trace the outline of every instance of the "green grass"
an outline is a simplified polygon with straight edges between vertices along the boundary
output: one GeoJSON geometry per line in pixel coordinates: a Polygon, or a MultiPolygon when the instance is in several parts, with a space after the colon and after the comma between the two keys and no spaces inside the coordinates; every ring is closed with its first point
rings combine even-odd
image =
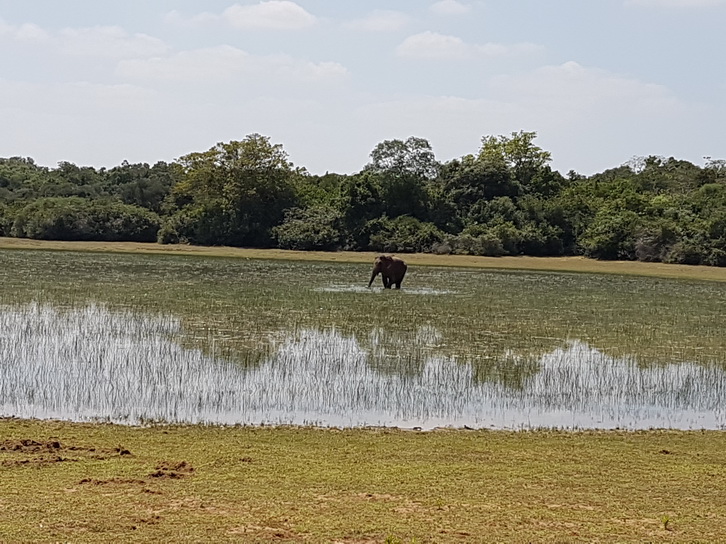
{"type": "MultiPolygon", "coordinates": [[[[417,266],[459,267],[484,269],[525,270],[627,275],[726,282],[726,268],[626,261],[602,261],[578,257],[486,257],[458,255],[408,254],[403,256],[408,263],[417,266]]],[[[176,255],[254,259],[307,261],[318,261],[338,263],[362,263],[371,264],[377,254],[366,252],[346,252],[298,251],[267,249],[257,249],[179,245],[163,245],[152,243],[114,242],[72,242],[36,240],[0,237],[0,249],[26,249],[52,251],[77,251],[101,253],[118,253],[176,255]]]]}
{"type": "Polygon", "coordinates": [[[130,427],[30,421],[0,420],[0,447],[12,447],[21,440],[33,440],[41,445],[18,451],[0,451],[0,541],[19,542],[343,542],[456,542],[714,542],[726,540],[726,434],[717,432],[448,432],[417,433],[392,430],[325,430],[308,428],[130,427]]]}
{"type": "Polygon", "coordinates": [[[374,328],[384,328],[390,350],[405,342],[423,325],[437,329],[443,338],[438,354],[453,355],[485,366],[507,354],[535,357],[564,345],[567,340],[580,340],[612,356],[632,356],[644,364],[682,362],[725,363],[726,293],[720,283],[632,276],[411,266],[402,292],[365,291],[370,264],[107,253],[0,250],[2,260],[0,304],[36,302],[62,306],[77,306],[92,302],[138,311],[170,313],[181,318],[191,340],[208,349],[213,342],[216,349],[250,357],[279,336],[303,328],[332,329],[366,339],[374,328]]]}
{"type": "MultiPolygon", "coordinates": [[[[301,428],[172,426],[147,428],[0,419],[0,542],[347,542],[717,542],[726,540],[726,435],[722,432],[532,432],[440,431],[424,433],[382,429],[345,430],[301,428]]],[[[511,353],[536,356],[577,338],[612,355],[630,355],[646,366],[692,361],[705,365],[725,365],[726,292],[698,267],[688,280],[621,275],[444,267],[415,256],[402,292],[359,292],[351,287],[366,285],[371,263],[258,259],[272,254],[202,250],[194,255],[118,253],[65,250],[82,247],[41,244],[38,250],[0,250],[0,305],[13,306],[34,302],[75,309],[92,302],[136,312],[173,314],[183,321],[189,345],[220,349],[235,357],[262,352],[281,335],[305,328],[334,329],[366,339],[374,328],[384,328],[383,344],[396,356],[422,324],[435,328],[444,338],[434,351],[476,363],[482,380],[493,378],[511,353]]],[[[391,367],[396,372],[417,372],[416,368],[391,367]]]]}

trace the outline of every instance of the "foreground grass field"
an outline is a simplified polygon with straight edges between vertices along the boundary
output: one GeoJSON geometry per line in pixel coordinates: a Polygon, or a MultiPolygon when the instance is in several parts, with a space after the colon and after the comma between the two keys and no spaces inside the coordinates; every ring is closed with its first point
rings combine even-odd
{"type": "MultiPolygon", "coordinates": [[[[601,261],[579,257],[484,257],[459,255],[408,254],[404,257],[408,263],[415,266],[446,266],[516,270],[531,270],[650,276],[654,277],[718,281],[726,281],[726,268],[626,261],[601,261]]],[[[364,252],[342,252],[296,251],[269,249],[249,249],[225,247],[212,247],[125,242],[72,242],[36,240],[0,237],[0,249],[27,249],[177,255],[187,255],[255,259],[272,259],[320,261],[351,263],[371,263],[377,254],[364,252]]]]}
{"type": "Polygon", "coordinates": [[[0,542],[339,542],[343,543],[412,542],[720,542],[726,541],[726,434],[718,432],[532,432],[352,430],[297,428],[152,427],[148,428],[0,419],[0,542]]]}

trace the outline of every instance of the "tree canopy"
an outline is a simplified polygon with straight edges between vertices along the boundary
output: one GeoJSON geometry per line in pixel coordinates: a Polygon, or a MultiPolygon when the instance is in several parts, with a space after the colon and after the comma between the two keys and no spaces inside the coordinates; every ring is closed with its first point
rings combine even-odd
{"type": "Polygon", "coordinates": [[[0,158],[0,235],[48,239],[83,240],[126,240],[299,249],[456,253],[482,255],[581,255],[601,259],[626,259],[726,266],[726,160],[709,158],[703,167],[676,158],[641,157],[589,177],[571,171],[565,176],[550,169],[551,154],[535,144],[536,133],[523,131],[483,137],[478,152],[440,163],[427,139],[385,140],[372,149],[369,162],[358,173],[313,175],[291,163],[284,147],[259,134],[251,134],[239,141],[221,142],[206,151],[190,153],[170,163],[128,164],[99,169],[62,162],[55,168],[38,166],[32,158],[0,158]]]}

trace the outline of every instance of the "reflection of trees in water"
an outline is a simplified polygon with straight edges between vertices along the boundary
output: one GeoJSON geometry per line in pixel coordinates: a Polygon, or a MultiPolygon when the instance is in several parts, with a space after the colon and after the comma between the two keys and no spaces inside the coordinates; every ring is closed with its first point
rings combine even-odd
{"type": "Polygon", "coordinates": [[[541,370],[540,358],[534,354],[520,355],[505,352],[496,354],[485,360],[479,360],[472,364],[473,370],[473,379],[475,383],[489,383],[500,384],[513,390],[521,390],[525,389],[529,380],[541,370]]]}
{"type": "Polygon", "coordinates": [[[444,334],[429,323],[410,331],[390,331],[379,327],[373,329],[367,337],[360,338],[356,336],[360,345],[368,352],[368,361],[371,367],[384,374],[414,377],[421,374],[430,360],[435,357],[448,359],[455,363],[469,365],[472,370],[472,382],[500,384],[508,388],[521,390],[525,387],[528,380],[540,370],[539,360],[542,355],[565,343],[550,340],[547,346],[541,344],[521,352],[515,352],[509,347],[500,343],[491,346],[485,350],[467,351],[460,346],[453,346],[447,342],[444,334]]]}
{"type": "Polygon", "coordinates": [[[447,348],[445,336],[428,324],[406,333],[372,329],[361,343],[356,336],[333,330],[302,329],[270,339],[271,349],[247,366],[182,347],[177,341],[182,332],[180,321],[172,316],[110,311],[100,305],[63,310],[44,305],[0,307],[0,414],[34,417],[104,418],[132,422],[151,420],[190,422],[256,423],[268,422],[301,423],[314,421],[326,425],[463,425],[523,427],[560,426],[646,428],[650,426],[719,428],[726,420],[726,372],[715,365],[673,364],[644,369],[629,358],[615,359],[577,340],[542,354],[505,352],[473,364],[443,354],[447,348]]]}

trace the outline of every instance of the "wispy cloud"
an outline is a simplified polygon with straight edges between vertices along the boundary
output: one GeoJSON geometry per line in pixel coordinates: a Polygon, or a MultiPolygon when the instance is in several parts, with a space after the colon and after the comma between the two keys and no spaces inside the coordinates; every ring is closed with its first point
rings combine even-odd
{"type": "Polygon", "coordinates": [[[36,24],[30,23],[26,23],[19,25],[10,25],[0,18],[0,37],[4,37],[16,41],[30,43],[34,42],[37,43],[48,41],[51,37],[49,33],[36,24]]]}
{"type": "Polygon", "coordinates": [[[408,24],[410,17],[401,12],[390,10],[375,10],[363,18],[345,23],[345,27],[354,29],[372,32],[386,32],[399,30],[408,24]]]}
{"type": "Polygon", "coordinates": [[[207,24],[217,22],[221,20],[221,16],[220,15],[208,12],[204,12],[189,16],[183,14],[175,9],[165,15],[163,19],[165,23],[176,26],[193,28],[203,26],[207,24]]]}
{"type": "Polygon", "coordinates": [[[478,44],[470,44],[457,37],[429,31],[425,31],[408,37],[396,49],[397,55],[404,58],[434,60],[462,60],[472,58],[491,58],[518,55],[528,55],[536,53],[542,50],[541,46],[529,43],[505,44],[494,43],[478,44]]]}
{"type": "Polygon", "coordinates": [[[662,8],[700,8],[726,5],[726,0],[625,0],[625,5],[631,7],[662,8]]]}
{"type": "Polygon", "coordinates": [[[529,104],[533,109],[543,108],[564,118],[568,117],[593,120],[590,116],[599,117],[618,114],[639,116],[660,115],[667,111],[673,112],[679,109],[678,101],[670,90],[660,85],[644,82],[600,69],[586,67],[571,61],[560,65],[543,67],[526,74],[501,76],[492,79],[491,88],[498,98],[515,101],[521,104],[529,104]]]}
{"type": "Polygon", "coordinates": [[[234,27],[243,29],[252,28],[285,30],[305,28],[314,25],[317,21],[316,17],[308,12],[302,7],[296,3],[288,0],[270,0],[251,5],[244,5],[236,4],[226,9],[223,13],[222,17],[234,27]]]}
{"type": "Polygon", "coordinates": [[[117,26],[97,26],[89,28],[67,28],[62,30],[59,35],[59,45],[62,52],[70,55],[112,58],[127,58],[148,57],[166,53],[169,48],[162,40],[143,34],[130,34],[122,28],[117,26]]]}
{"type": "Polygon", "coordinates": [[[457,0],[439,0],[430,6],[430,10],[436,14],[445,15],[460,15],[468,13],[471,9],[470,5],[460,2],[457,0]]]}
{"type": "Polygon", "coordinates": [[[170,48],[161,40],[142,33],[131,34],[119,26],[98,26],[78,28],[66,28],[53,32],[47,30],[35,24],[9,25],[0,20],[0,37],[8,38],[20,44],[41,46],[58,53],[69,56],[107,58],[116,59],[146,57],[165,54],[170,48]]]}
{"type": "Polygon", "coordinates": [[[132,59],[120,62],[117,69],[117,75],[124,78],[139,80],[168,81],[192,81],[208,83],[212,81],[222,81],[254,75],[258,83],[281,78],[299,82],[334,81],[346,77],[348,73],[345,67],[335,62],[321,62],[317,63],[298,59],[288,55],[253,55],[240,49],[227,45],[195,50],[183,51],[171,56],[146,59],[132,59]]]}

